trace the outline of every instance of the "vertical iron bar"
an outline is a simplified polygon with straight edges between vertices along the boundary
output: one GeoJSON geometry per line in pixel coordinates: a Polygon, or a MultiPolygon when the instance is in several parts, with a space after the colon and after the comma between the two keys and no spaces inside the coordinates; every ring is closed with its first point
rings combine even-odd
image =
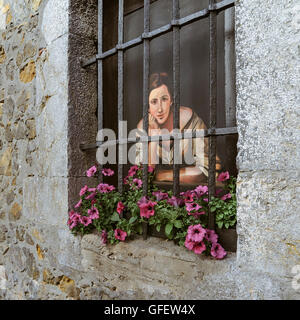
{"type": "MultiPolygon", "coordinates": [[[[179,124],[179,119],[180,115],[179,111],[180,107],[180,26],[173,26],[173,108],[173,129],[180,129],[179,124]]],[[[179,167],[176,160],[178,157],[178,152],[175,152],[175,145],[176,141],[174,142],[173,157],[173,192],[176,197],[179,193],[179,167]]],[[[180,17],[179,0],[173,0],[173,9],[172,11],[173,21],[178,20],[180,17]]]]}
{"type": "MultiPolygon", "coordinates": [[[[211,10],[209,17],[209,30],[210,38],[209,73],[209,88],[210,96],[209,100],[210,112],[210,128],[214,134],[217,120],[217,38],[216,34],[217,30],[217,13],[212,11],[211,10]]],[[[216,136],[209,136],[209,174],[208,179],[209,201],[215,195],[216,161],[216,136]]],[[[209,212],[208,222],[208,226],[211,230],[215,228],[215,217],[213,212],[209,212]]],[[[215,0],[210,0],[210,7],[215,3],[215,0]]]]}
{"type": "MultiPolygon", "coordinates": [[[[99,60],[98,61],[98,131],[103,129],[103,60],[101,59],[99,60]]],[[[102,54],[103,52],[103,0],[98,0],[98,54],[102,54]]],[[[101,163],[99,167],[100,168],[100,172],[99,176],[101,184],[103,182],[102,165],[101,163]]]]}
{"type": "MultiPolygon", "coordinates": [[[[143,126],[144,130],[148,133],[148,127],[149,123],[148,118],[148,111],[149,105],[148,101],[149,91],[149,86],[150,64],[150,39],[144,39],[143,42],[144,49],[143,62],[143,126]]],[[[150,32],[150,0],[144,0],[144,33],[150,32]]],[[[147,142],[147,147],[145,157],[144,159],[147,159],[147,162],[143,166],[143,193],[146,197],[148,193],[148,151],[149,145],[147,142]]],[[[145,240],[147,239],[148,227],[145,222],[143,225],[143,237],[145,240]]]]}
{"type": "MultiPolygon", "coordinates": [[[[124,53],[121,49],[118,52],[118,131],[119,141],[122,137],[122,134],[120,126],[120,121],[123,121],[123,112],[124,106],[123,108],[124,86],[124,53]]],[[[124,30],[124,0],[119,0],[119,6],[118,29],[118,45],[122,45],[123,41],[124,30]]],[[[119,145],[119,153],[118,176],[118,191],[121,192],[123,191],[123,164],[124,162],[122,158],[123,156],[123,145],[119,145]]]]}

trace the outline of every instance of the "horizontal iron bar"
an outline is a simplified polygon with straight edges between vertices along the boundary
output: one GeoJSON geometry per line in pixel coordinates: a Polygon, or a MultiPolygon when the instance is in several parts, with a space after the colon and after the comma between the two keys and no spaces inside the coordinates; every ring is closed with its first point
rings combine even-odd
{"type": "MultiPolygon", "coordinates": [[[[178,22],[179,22],[179,26],[181,27],[196,21],[198,21],[198,20],[209,16],[209,9],[205,9],[200,11],[199,11],[195,13],[179,19],[178,22]]],[[[173,23],[175,24],[175,20],[173,23]]]]}
{"type": "Polygon", "coordinates": [[[81,143],[79,148],[83,151],[93,149],[100,147],[104,144],[107,146],[112,146],[120,144],[134,143],[143,142],[156,142],[160,141],[179,140],[185,139],[200,138],[212,136],[220,136],[237,134],[237,127],[230,127],[226,128],[206,129],[200,129],[196,131],[174,134],[166,135],[149,136],[135,137],[136,138],[119,139],[107,141],[97,141],[96,143],[88,144],[81,143]]]}
{"type": "Polygon", "coordinates": [[[144,32],[141,36],[129,41],[125,43],[119,44],[115,47],[101,54],[95,55],[94,57],[86,59],[80,58],[82,68],[84,68],[94,63],[100,59],[104,59],[111,56],[115,54],[120,50],[125,50],[131,48],[140,44],[143,42],[143,39],[147,39],[151,40],[168,32],[172,31],[173,27],[177,26],[182,27],[199,20],[208,17],[210,12],[218,11],[217,13],[224,10],[234,6],[235,0],[225,0],[211,5],[210,5],[208,9],[204,9],[195,13],[179,19],[173,19],[171,23],[154,30],[150,32],[144,32]]]}
{"type": "Polygon", "coordinates": [[[213,4],[209,6],[209,11],[215,11],[219,12],[227,9],[233,6],[234,6],[235,0],[223,0],[223,1],[216,3],[213,4]]]}

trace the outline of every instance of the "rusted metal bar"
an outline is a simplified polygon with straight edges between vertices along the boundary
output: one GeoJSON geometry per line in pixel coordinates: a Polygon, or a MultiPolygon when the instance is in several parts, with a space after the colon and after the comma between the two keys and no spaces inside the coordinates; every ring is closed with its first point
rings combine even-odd
{"type": "MultiPolygon", "coordinates": [[[[148,134],[148,125],[149,127],[148,115],[149,101],[148,103],[149,89],[150,63],[150,40],[145,38],[143,40],[144,51],[143,60],[143,128],[148,134]]],[[[142,148],[147,152],[143,152],[144,157],[147,159],[146,163],[143,164],[143,193],[146,197],[148,193],[148,157],[149,147],[148,142],[146,142],[146,148],[142,148]]],[[[150,0],[144,0],[144,33],[150,32],[150,0]]],[[[145,223],[143,223],[143,238],[147,240],[148,229],[148,225],[145,223]]]]}
{"type": "MultiPolygon", "coordinates": [[[[180,129],[180,27],[173,23],[173,129],[180,129]]],[[[174,143],[173,156],[173,192],[176,197],[179,193],[179,169],[178,164],[179,162],[177,158],[180,155],[179,150],[179,141],[174,143]]],[[[173,0],[173,22],[179,19],[180,15],[179,0],[173,0]]]]}
{"type": "Polygon", "coordinates": [[[211,12],[218,13],[233,6],[234,6],[235,0],[225,0],[218,3],[210,3],[209,8],[194,13],[182,18],[179,18],[179,15],[173,19],[172,23],[166,25],[151,31],[149,30],[143,33],[141,37],[138,37],[125,43],[120,43],[114,48],[90,58],[86,59],[82,59],[82,67],[84,68],[94,63],[98,60],[107,58],[115,54],[119,51],[128,49],[138,45],[142,43],[143,39],[147,39],[151,40],[164,34],[170,32],[174,29],[174,25],[180,28],[187,25],[200,20],[208,17],[211,12]]]}
{"type": "MultiPolygon", "coordinates": [[[[122,129],[120,126],[120,122],[123,121],[124,107],[124,52],[120,50],[118,53],[118,132],[119,140],[122,136],[122,129]]],[[[119,0],[119,6],[118,29],[118,45],[122,45],[123,41],[124,33],[124,0],[119,0]]],[[[119,145],[119,150],[118,173],[118,191],[123,193],[123,149],[121,145],[119,145]]]]}
{"type": "Polygon", "coordinates": [[[107,146],[111,146],[121,144],[135,143],[142,142],[154,142],[174,140],[189,139],[196,138],[200,138],[214,136],[220,136],[237,135],[237,127],[229,127],[227,128],[216,128],[215,130],[207,129],[203,129],[195,131],[173,135],[150,136],[142,137],[130,138],[119,140],[121,139],[106,141],[96,141],[95,143],[87,144],[80,144],[80,148],[82,151],[94,149],[100,147],[104,144],[107,146]]]}
{"type": "MultiPolygon", "coordinates": [[[[99,60],[97,61],[98,67],[98,108],[97,112],[98,120],[98,131],[102,129],[103,129],[103,117],[104,113],[103,104],[103,60],[99,60]]],[[[103,49],[103,0],[98,0],[98,54],[101,54],[103,49]]],[[[99,178],[100,182],[103,182],[103,178],[102,169],[103,167],[101,163],[99,166],[99,178]]]]}
{"type": "MultiPolygon", "coordinates": [[[[209,117],[210,130],[214,133],[216,128],[217,116],[217,14],[214,10],[210,12],[209,21],[210,52],[209,57],[209,89],[210,97],[209,95],[210,118],[209,117]]],[[[209,137],[209,167],[208,184],[209,202],[215,194],[216,156],[216,136],[214,135],[209,137]]],[[[215,217],[213,212],[209,211],[208,220],[208,226],[211,230],[215,228],[215,217]]],[[[214,6],[216,0],[210,0],[210,6],[214,6]]]]}

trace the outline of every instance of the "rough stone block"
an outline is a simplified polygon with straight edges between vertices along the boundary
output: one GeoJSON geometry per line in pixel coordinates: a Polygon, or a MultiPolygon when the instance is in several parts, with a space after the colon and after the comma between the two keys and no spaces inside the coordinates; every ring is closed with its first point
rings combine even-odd
{"type": "Polygon", "coordinates": [[[239,1],[236,5],[236,17],[237,97],[237,120],[239,136],[238,149],[239,147],[238,162],[239,169],[243,171],[256,170],[282,170],[295,169],[299,170],[300,166],[300,117],[299,108],[300,74],[299,51],[300,29],[297,20],[299,16],[299,8],[296,1],[270,1],[264,2],[263,11],[260,0],[252,1],[239,1]]]}
{"type": "Polygon", "coordinates": [[[46,224],[59,226],[66,224],[66,216],[68,211],[67,204],[67,178],[60,177],[48,178],[28,177],[30,178],[25,179],[23,185],[23,213],[25,218],[38,224],[46,224]]]}
{"type": "Polygon", "coordinates": [[[56,39],[68,32],[68,27],[69,19],[68,15],[69,1],[67,0],[51,0],[53,1],[48,1],[45,7],[43,12],[42,25],[42,29],[43,35],[47,44],[49,44],[56,39]]]}
{"type": "MultiPolygon", "coordinates": [[[[177,246],[171,241],[167,241],[157,238],[150,238],[145,241],[141,239],[137,239],[113,246],[102,246],[99,240],[99,235],[84,235],[81,245],[83,258],[82,262],[85,272],[93,272],[100,281],[105,281],[105,285],[115,289],[108,297],[114,296],[119,297],[127,294],[131,290],[133,299],[156,299],[160,297],[178,299],[185,299],[189,298],[204,299],[208,296],[212,297],[220,277],[223,281],[230,277],[231,270],[235,260],[235,254],[229,254],[227,258],[222,261],[217,261],[211,258],[207,257],[198,256],[182,247],[177,246]],[[210,278],[205,281],[205,277],[210,278]],[[209,287],[207,286],[210,281],[209,287]]],[[[225,295],[223,290],[227,290],[235,291],[232,278],[228,283],[230,283],[230,289],[225,285],[219,288],[220,296],[225,295]]]]}
{"type": "Polygon", "coordinates": [[[300,263],[300,220],[298,214],[299,203],[300,179],[299,172],[291,171],[280,172],[266,171],[261,172],[245,173],[241,173],[239,177],[237,194],[238,206],[238,226],[237,231],[239,235],[237,257],[238,265],[245,270],[257,270],[260,272],[266,272],[278,276],[287,276],[290,272],[292,267],[300,263]]]}

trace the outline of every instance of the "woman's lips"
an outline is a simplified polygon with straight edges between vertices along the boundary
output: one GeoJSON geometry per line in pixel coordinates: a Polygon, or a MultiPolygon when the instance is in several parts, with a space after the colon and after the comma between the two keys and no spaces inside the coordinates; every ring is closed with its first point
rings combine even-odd
{"type": "Polygon", "coordinates": [[[157,115],[157,118],[161,120],[163,119],[165,115],[157,115]]]}

